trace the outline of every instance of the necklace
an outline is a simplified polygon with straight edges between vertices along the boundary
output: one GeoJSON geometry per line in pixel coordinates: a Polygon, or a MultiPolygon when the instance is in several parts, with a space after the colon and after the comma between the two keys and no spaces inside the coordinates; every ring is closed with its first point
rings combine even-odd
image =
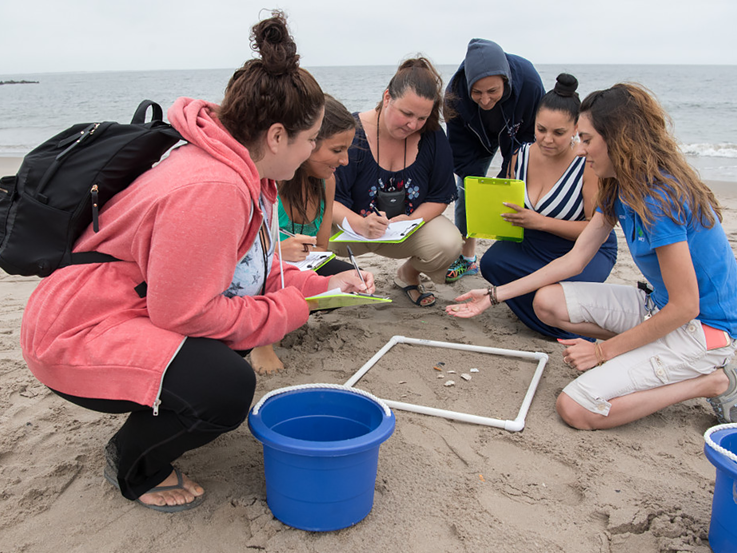
{"type": "MultiPolygon", "coordinates": [[[[379,110],[377,116],[377,122],[376,145],[377,164],[380,169],[380,144],[379,140],[380,130],[380,122],[381,110],[379,110]]],[[[407,139],[405,137],[404,144],[404,153],[402,175],[402,181],[404,176],[403,172],[406,168],[407,139]]]]}

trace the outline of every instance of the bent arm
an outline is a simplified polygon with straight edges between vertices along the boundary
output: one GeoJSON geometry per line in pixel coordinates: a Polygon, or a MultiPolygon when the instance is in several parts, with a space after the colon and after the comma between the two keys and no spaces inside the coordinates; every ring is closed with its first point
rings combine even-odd
{"type": "MultiPolygon", "coordinates": [[[[597,212],[579,237],[571,250],[566,254],[554,260],[540,269],[526,276],[496,288],[496,299],[501,302],[535,291],[544,286],[557,283],[580,273],[590,261],[607,238],[613,227],[607,222],[601,213],[597,212]]],[[[492,306],[490,297],[485,289],[474,289],[454,299],[457,303],[471,300],[466,303],[450,305],[446,307],[446,313],[457,317],[466,318],[474,317],[492,306]]]]}
{"type": "Polygon", "coordinates": [[[609,235],[613,227],[605,219],[602,213],[597,212],[587,226],[583,229],[570,252],[552,261],[540,269],[528,275],[497,288],[497,297],[501,302],[535,291],[544,286],[559,282],[581,273],[597,252],[609,235]]]}
{"type": "Polygon", "coordinates": [[[668,303],[653,316],[634,327],[601,343],[601,350],[605,360],[607,360],[655,341],[680,327],[696,317],[700,312],[698,282],[687,242],[684,241],[656,248],[656,252],[664,282],[668,295],[668,303]]]}
{"type": "Polygon", "coordinates": [[[582,192],[584,208],[585,221],[574,221],[564,220],[543,216],[531,226],[526,228],[532,228],[550,233],[565,239],[573,241],[577,240],[587,224],[592,218],[596,208],[596,199],[598,191],[598,179],[590,167],[586,165],[584,170],[582,192]]]}

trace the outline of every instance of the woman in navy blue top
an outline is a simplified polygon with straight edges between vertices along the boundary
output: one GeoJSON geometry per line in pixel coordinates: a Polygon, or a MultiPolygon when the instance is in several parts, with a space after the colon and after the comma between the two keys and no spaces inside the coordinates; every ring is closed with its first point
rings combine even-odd
{"type": "MultiPolygon", "coordinates": [[[[514,225],[525,229],[523,242],[497,241],[484,254],[480,262],[480,269],[485,279],[497,287],[534,272],[553,260],[569,252],[595,211],[598,180],[592,170],[586,166],[586,159],[577,155],[574,149],[581,102],[576,91],[579,82],[571,75],[565,73],[558,75],[555,87],[543,96],[536,113],[535,142],[522,145],[510,164],[510,177],[525,181],[525,206],[509,204],[510,212],[501,216],[514,225]]],[[[580,274],[569,279],[574,281],[605,282],[617,258],[616,236],[613,232],[580,274]]],[[[548,336],[567,339],[581,337],[568,331],[545,324],[535,315],[533,307],[533,292],[505,302],[523,323],[534,330],[548,336]]]]}
{"type": "MultiPolygon", "coordinates": [[[[425,224],[401,243],[385,243],[367,242],[351,243],[352,251],[358,255],[369,252],[397,259],[407,259],[397,270],[395,282],[415,305],[425,307],[434,304],[436,298],[421,285],[421,274],[427,275],[434,283],[443,283],[448,266],[460,253],[461,237],[454,225],[441,214],[456,197],[452,153],[446,136],[440,125],[440,109],[442,101],[442,78],[427,59],[409,59],[401,64],[375,109],[356,114],[359,124],[349,155],[349,164],[336,170],[336,189],[333,222],[341,227],[345,218],[355,232],[370,239],[382,237],[390,222],[422,218],[425,224]]],[[[345,246],[333,242],[331,246],[338,254],[345,255],[345,246]]]]}
{"type": "Polygon", "coordinates": [[[534,301],[535,314],[546,324],[600,340],[594,344],[582,339],[563,340],[563,362],[581,374],[559,394],[555,408],[566,423],[578,429],[605,429],[632,422],[676,403],[693,398],[707,397],[721,422],[737,422],[737,370],[729,361],[734,357],[737,332],[737,263],[721,223],[721,212],[716,198],[685,160],[674,137],[668,132],[664,110],[643,87],[632,84],[622,84],[590,94],[582,103],[579,130],[581,145],[579,150],[600,180],[599,207],[571,250],[534,273],[497,288],[470,291],[456,299],[470,302],[447,307],[448,314],[469,318],[502,301],[537,290],[534,301]],[[583,269],[619,222],[633,259],[650,285],[635,287],[602,283],[564,281],[583,269]]]}

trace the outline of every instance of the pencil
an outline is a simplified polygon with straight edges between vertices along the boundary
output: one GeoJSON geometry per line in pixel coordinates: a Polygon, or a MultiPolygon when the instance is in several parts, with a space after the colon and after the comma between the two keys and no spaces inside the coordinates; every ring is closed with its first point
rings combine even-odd
{"type": "MultiPolygon", "coordinates": [[[[296,238],[296,235],[289,231],[283,228],[279,228],[279,232],[284,234],[292,238],[296,238]]],[[[310,243],[303,243],[304,251],[308,253],[310,252],[310,247],[316,247],[316,246],[310,243]]]]}

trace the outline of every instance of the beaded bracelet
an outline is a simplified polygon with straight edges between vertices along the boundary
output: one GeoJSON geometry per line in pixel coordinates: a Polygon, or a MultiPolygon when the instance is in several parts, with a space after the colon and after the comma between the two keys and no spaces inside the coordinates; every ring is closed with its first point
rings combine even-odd
{"type": "Polygon", "coordinates": [[[498,305],[500,303],[498,299],[497,298],[497,287],[493,285],[491,285],[487,288],[487,292],[486,295],[490,297],[490,301],[492,306],[498,305]]]}

